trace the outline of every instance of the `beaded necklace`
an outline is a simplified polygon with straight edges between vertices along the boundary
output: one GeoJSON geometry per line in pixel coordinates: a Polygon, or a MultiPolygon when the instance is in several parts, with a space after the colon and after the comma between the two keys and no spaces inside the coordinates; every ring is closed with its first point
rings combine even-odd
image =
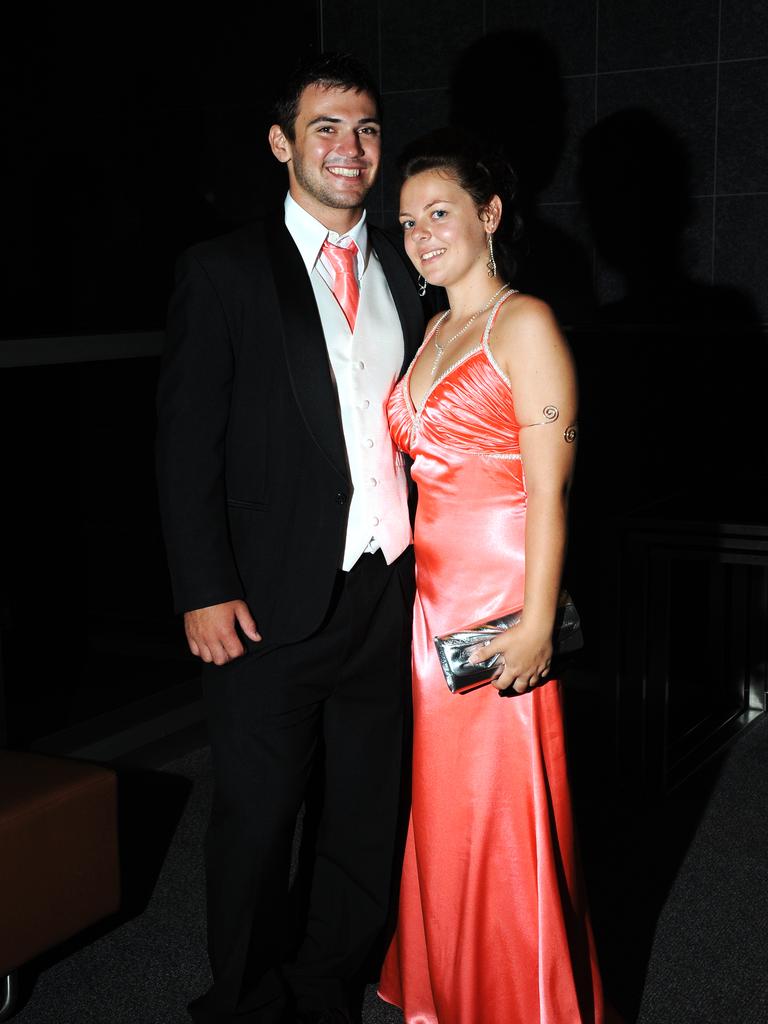
{"type": "Polygon", "coordinates": [[[438,335],[443,322],[441,321],[436,330],[433,339],[436,352],[431,369],[431,375],[434,379],[435,374],[445,352],[451,345],[455,341],[464,334],[478,317],[489,308],[500,294],[510,287],[509,283],[504,283],[491,297],[485,305],[470,316],[470,317],[461,329],[449,338],[445,343],[441,345],[438,340],[438,335]]]}

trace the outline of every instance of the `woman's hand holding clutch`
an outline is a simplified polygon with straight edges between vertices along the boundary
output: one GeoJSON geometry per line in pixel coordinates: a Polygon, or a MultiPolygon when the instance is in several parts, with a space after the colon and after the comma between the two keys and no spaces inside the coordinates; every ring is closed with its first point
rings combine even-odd
{"type": "Polygon", "coordinates": [[[522,622],[507,630],[494,639],[487,642],[474,653],[469,660],[474,663],[488,659],[498,654],[501,660],[495,676],[490,682],[501,692],[511,687],[516,693],[523,693],[549,678],[549,671],[553,650],[551,628],[542,630],[534,624],[522,622]]]}

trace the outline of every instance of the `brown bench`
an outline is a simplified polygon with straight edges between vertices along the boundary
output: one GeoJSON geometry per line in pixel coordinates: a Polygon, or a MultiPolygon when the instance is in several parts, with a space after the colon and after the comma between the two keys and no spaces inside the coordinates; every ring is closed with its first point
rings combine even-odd
{"type": "Polygon", "coordinates": [[[117,783],[114,771],[93,764],[35,754],[0,751],[0,1020],[7,1019],[13,1009],[15,970],[49,948],[118,909],[120,901],[120,886],[117,825],[117,783]]]}

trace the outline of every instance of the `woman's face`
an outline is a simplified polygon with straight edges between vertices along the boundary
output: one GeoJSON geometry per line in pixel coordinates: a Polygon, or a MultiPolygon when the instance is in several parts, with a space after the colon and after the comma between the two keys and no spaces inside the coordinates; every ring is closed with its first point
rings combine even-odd
{"type": "Polygon", "coordinates": [[[430,170],[417,174],[405,181],[401,190],[399,219],[403,229],[406,252],[420,274],[431,284],[447,287],[462,279],[479,264],[484,268],[487,260],[487,225],[490,230],[495,229],[493,206],[485,211],[479,211],[472,197],[446,171],[430,170]]]}

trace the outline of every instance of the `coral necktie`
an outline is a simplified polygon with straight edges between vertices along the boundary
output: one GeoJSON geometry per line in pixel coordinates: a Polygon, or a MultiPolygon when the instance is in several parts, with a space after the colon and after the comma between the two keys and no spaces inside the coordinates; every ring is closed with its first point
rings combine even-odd
{"type": "Polygon", "coordinates": [[[334,276],[333,293],[346,318],[351,330],[354,331],[359,300],[359,288],[355,271],[355,263],[357,258],[358,248],[354,242],[350,242],[349,247],[346,248],[333,244],[327,238],[322,247],[322,251],[333,270],[334,276]]]}

